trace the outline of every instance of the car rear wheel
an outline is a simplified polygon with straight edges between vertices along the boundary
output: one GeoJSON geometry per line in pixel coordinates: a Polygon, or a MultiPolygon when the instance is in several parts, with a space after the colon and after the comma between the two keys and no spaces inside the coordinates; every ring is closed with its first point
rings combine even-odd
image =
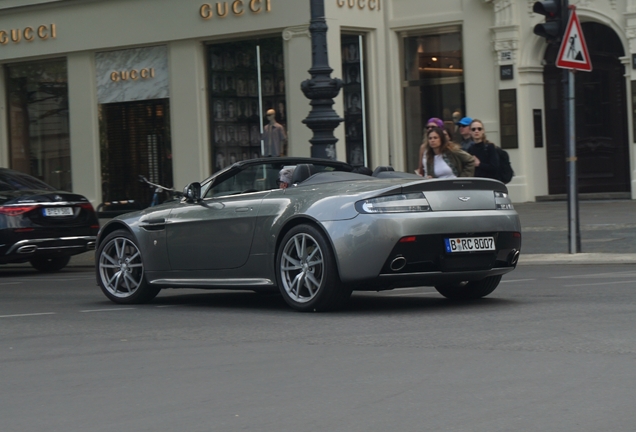
{"type": "Polygon", "coordinates": [[[97,277],[99,285],[103,292],[111,301],[121,304],[134,304],[145,303],[153,299],[161,289],[148,284],[145,278],[143,261],[140,250],[133,235],[125,230],[117,230],[107,236],[101,243],[97,252],[97,277]]]}
{"type": "Polygon", "coordinates": [[[70,256],[61,256],[59,257],[36,257],[30,260],[30,264],[37,270],[41,272],[56,272],[61,270],[68,264],[70,260],[70,256]]]}
{"type": "Polygon", "coordinates": [[[435,286],[436,290],[445,297],[450,299],[461,300],[476,299],[484,297],[492,293],[497,287],[502,277],[500,274],[496,276],[491,276],[478,281],[463,282],[456,284],[451,284],[435,286]]]}
{"type": "Polygon", "coordinates": [[[277,253],[276,267],[279,289],[285,301],[294,309],[300,311],[324,311],[333,310],[343,306],[351,295],[351,290],[347,289],[340,281],[333,253],[323,234],[316,228],[310,225],[303,224],[292,228],[285,236],[277,253]]]}

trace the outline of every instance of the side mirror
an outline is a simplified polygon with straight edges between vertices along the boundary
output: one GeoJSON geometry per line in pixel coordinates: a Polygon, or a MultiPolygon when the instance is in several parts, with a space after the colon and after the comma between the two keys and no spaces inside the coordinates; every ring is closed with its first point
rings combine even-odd
{"type": "Polygon", "coordinates": [[[199,202],[201,199],[201,184],[197,182],[194,182],[187,185],[184,189],[183,195],[188,202],[199,202]]]}

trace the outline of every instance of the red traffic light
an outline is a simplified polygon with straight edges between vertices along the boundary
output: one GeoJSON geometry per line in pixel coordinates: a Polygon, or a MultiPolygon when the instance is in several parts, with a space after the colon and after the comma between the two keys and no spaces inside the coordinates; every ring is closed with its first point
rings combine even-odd
{"type": "Polygon", "coordinates": [[[533,12],[553,19],[560,16],[561,4],[561,0],[548,0],[544,1],[538,1],[533,4],[533,12]]]}
{"type": "Polygon", "coordinates": [[[547,42],[556,42],[561,38],[564,25],[562,22],[562,5],[561,0],[547,0],[545,1],[538,1],[533,4],[533,12],[545,16],[546,18],[544,23],[540,23],[535,26],[533,30],[536,35],[546,38],[547,42]]]}

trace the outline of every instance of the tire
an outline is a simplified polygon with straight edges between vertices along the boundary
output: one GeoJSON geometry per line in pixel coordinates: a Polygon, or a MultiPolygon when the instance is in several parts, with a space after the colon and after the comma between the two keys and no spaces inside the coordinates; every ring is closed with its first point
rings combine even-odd
{"type": "Polygon", "coordinates": [[[30,260],[30,264],[38,271],[43,272],[50,273],[59,271],[65,267],[66,267],[70,260],[71,256],[61,256],[57,257],[36,257],[30,260]]]}
{"type": "Polygon", "coordinates": [[[492,293],[497,287],[502,277],[500,274],[496,276],[491,276],[478,281],[464,282],[457,284],[452,284],[435,286],[436,289],[440,294],[449,299],[458,300],[466,300],[482,298],[492,293]]]}
{"type": "Polygon", "coordinates": [[[294,309],[303,312],[313,311],[317,312],[334,310],[343,306],[351,295],[351,290],[344,287],[340,281],[334,256],[330,246],[325,237],[318,229],[310,225],[302,224],[291,229],[284,237],[277,252],[276,268],[278,287],[286,303],[294,309]]]}
{"type": "Polygon", "coordinates": [[[160,288],[154,287],[147,283],[145,276],[142,255],[135,238],[131,233],[125,230],[117,230],[107,236],[101,243],[97,251],[97,264],[96,269],[98,283],[103,293],[112,301],[119,304],[138,304],[150,302],[159,292],[160,288]]]}

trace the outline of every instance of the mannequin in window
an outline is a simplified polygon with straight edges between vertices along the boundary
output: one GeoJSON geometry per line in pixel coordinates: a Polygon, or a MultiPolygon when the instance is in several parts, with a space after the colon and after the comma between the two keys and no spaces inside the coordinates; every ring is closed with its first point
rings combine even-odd
{"type": "Polygon", "coordinates": [[[264,142],[264,149],[265,151],[263,156],[267,157],[274,156],[283,156],[283,152],[284,146],[287,140],[286,134],[283,126],[276,121],[275,117],[276,113],[274,109],[269,109],[266,113],[268,123],[264,128],[262,138],[264,142]]]}

